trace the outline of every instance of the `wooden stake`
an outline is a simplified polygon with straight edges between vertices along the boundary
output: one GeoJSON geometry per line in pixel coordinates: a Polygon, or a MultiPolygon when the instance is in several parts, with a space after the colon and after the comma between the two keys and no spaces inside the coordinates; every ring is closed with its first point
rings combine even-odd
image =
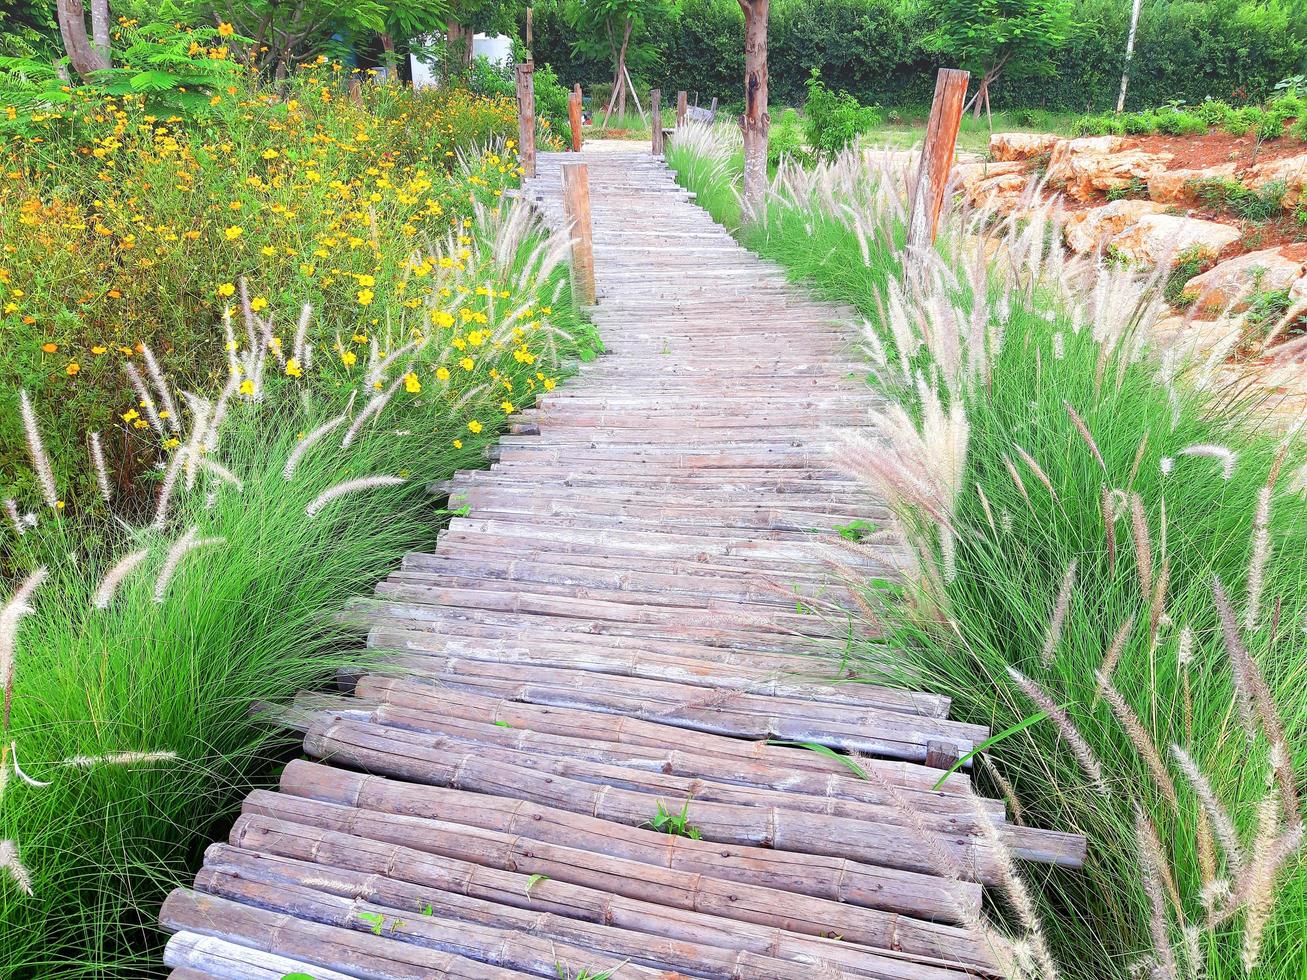
{"type": "Polygon", "coordinates": [[[571,230],[572,240],[572,255],[573,285],[577,300],[582,305],[591,306],[596,303],[596,291],[588,168],[584,163],[562,165],[563,201],[565,218],[571,230]]]}
{"type": "Polygon", "coordinates": [[[520,159],[525,178],[533,178],[536,174],[535,132],[536,128],[533,83],[534,63],[530,59],[517,66],[516,83],[519,123],[520,159]]]}
{"type": "Polygon", "coordinates": [[[525,21],[525,40],[527,51],[533,50],[533,8],[529,6],[526,8],[525,21]]]}
{"type": "Polygon", "coordinates": [[[682,90],[677,93],[676,116],[676,127],[678,128],[684,123],[687,112],[688,104],[688,93],[682,90]]]}
{"type": "Polygon", "coordinates": [[[661,89],[650,89],[652,133],[652,152],[654,156],[661,156],[663,152],[663,133],[661,117],[661,89]]]}
{"type": "Polygon", "coordinates": [[[927,248],[933,244],[937,233],[939,215],[943,205],[948,179],[952,166],[969,77],[969,72],[955,69],[940,69],[912,196],[907,244],[911,248],[927,248]]]}
{"type": "Polygon", "coordinates": [[[569,122],[572,134],[572,150],[579,153],[582,147],[583,131],[582,95],[578,84],[573,92],[569,93],[569,122]]]}

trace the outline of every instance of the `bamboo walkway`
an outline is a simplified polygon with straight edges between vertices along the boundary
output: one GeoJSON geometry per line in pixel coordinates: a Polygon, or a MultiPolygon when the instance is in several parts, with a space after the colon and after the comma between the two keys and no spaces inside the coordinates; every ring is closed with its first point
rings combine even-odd
{"type": "MultiPolygon", "coordinates": [[[[211,845],[193,889],[177,889],[161,911],[172,977],[277,980],[295,971],[316,979],[454,977],[672,978],[881,978],[933,980],[994,973],[994,952],[967,928],[1001,865],[975,809],[986,811],[1013,852],[1027,859],[1075,867],[1084,856],[1081,838],[1007,825],[1001,803],[972,800],[967,775],[939,771],[986,737],[985,729],[948,720],[948,699],[858,683],[832,684],[834,658],[812,657],[822,642],[837,653],[847,633],[846,596],[818,554],[819,534],[856,521],[884,522],[886,509],[826,465],[828,427],[860,425],[870,398],[837,321],[847,312],[810,299],[716,226],[649,153],[588,151],[600,299],[594,315],[610,352],[540,401],[499,445],[490,470],[459,474],[447,488],[456,517],[432,554],[413,554],[353,614],[366,620],[386,668],[357,678],[350,696],[304,696],[289,715],[305,730],[305,759],[286,766],[278,792],[251,792],[227,842],[211,845]],[[865,779],[826,754],[774,742],[807,742],[857,754],[865,779]],[[694,837],[658,832],[683,815],[694,837]]],[[[561,155],[544,155],[526,192],[559,221],[561,155]]],[[[893,569],[848,555],[866,576],[893,576],[893,569]]]]}

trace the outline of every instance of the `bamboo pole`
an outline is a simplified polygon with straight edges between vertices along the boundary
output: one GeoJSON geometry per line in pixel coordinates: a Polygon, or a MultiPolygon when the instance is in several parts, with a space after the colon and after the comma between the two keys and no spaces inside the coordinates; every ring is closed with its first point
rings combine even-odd
{"type": "Polygon", "coordinates": [[[573,92],[569,93],[569,120],[572,136],[572,152],[580,152],[583,144],[583,106],[579,83],[573,92]]]}
{"type": "Polygon", "coordinates": [[[516,86],[519,121],[519,155],[524,177],[529,179],[536,177],[536,125],[533,84],[534,63],[528,60],[516,67],[516,86]]]}
{"type": "Polygon", "coordinates": [[[583,306],[594,306],[597,300],[596,291],[588,166],[581,164],[562,164],[563,204],[564,216],[570,229],[572,249],[573,288],[576,293],[578,303],[583,306]]]}
{"type": "Polygon", "coordinates": [[[939,70],[930,114],[921,152],[917,175],[912,196],[907,243],[909,249],[925,249],[933,245],[952,167],[969,75],[966,71],[945,68],[939,70]]]}
{"type": "Polygon", "coordinates": [[[218,937],[183,931],[171,937],[164,951],[164,964],[175,969],[168,980],[191,980],[195,978],[219,978],[223,980],[282,980],[289,974],[308,973],[316,980],[353,980],[350,976],[333,970],[233,943],[218,937]]]}

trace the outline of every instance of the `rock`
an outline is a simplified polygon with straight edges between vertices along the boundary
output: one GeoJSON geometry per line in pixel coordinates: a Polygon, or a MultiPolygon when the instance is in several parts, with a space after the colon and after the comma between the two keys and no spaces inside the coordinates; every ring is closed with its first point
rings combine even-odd
{"type": "Polygon", "coordinates": [[[1148,178],[1149,197],[1152,201],[1167,204],[1182,204],[1191,205],[1200,203],[1193,186],[1196,182],[1234,178],[1235,166],[1232,162],[1203,169],[1185,169],[1157,171],[1148,178]]]}
{"type": "Polygon", "coordinates": [[[1162,213],[1145,214],[1135,223],[1109,240],[1107,246],[1131,262],[1152,265],[1194,249],[1205,255],[1214,256],[1241,237],[1239,230],[1223,223],[1162,213]]]}
{"type": "Polygon", "coordinates": [[[1173,155],[1166,153],[1149,153],[1142,150],[1125,148],[1126,141],[1120,137],[1107,136],[1058,141],[1053,148],[1047,172],[1049,185],[1065,188],[1069,196],[1082,201],[1092,200],[1098,192],[1127,188],[1135,181],[1146,183],[1153,174],[1163,170],[1173,155]]]}
{"type": "Polygon", "coordinates": [[[1307,153],[1292,156],[1270,161],[1248,168],[1241,176],[1242,183],[1251,189],[1259,190],[1281,181],[1286,187],[1279,201],[1286,210],[1295,210],[1307,195],[1307,153]]]}
{"type": "Polygon", "coordinates": [[[1307,301],[1307,275],[1299,279],[1290,287],[1289,296],[1291,301],[1307,301]]]}
{"type": "Polygon", "coordinates": [[[996,177],[1024,173],[1026,169],[1024,164],[1020,162],[997,163],[993,162],[981,162],[977,163],[957,163],[954,167],[954,174],[962,189],[969,197],[980,183],[996,177]]]}
{"type": "MultiPolygon", "coordinates": [[[[1292,258],[1289,248],[1278,247],[1244,254],[1220,263],[1211,269],[1192,278],[1185,285],[1184,292],[1199,297],[1205,307],[1223,307],[1241,296],[1247,296],[1255,289],[1274,291],[1294,288],[1296,282],[1307,273],[1307,261],[1292,258]]],[[[1240,308],[1246,308],[1248,302],[1241,302],[1240,308]]]]}
{"type": "Polygon", "coordinates": [[[1145,215],[1162,213],[1166,210],[1164,206],[1150,201],[1138,200],[1120,200],[1098,207],[1073,213],[1066,220],[1064,234],[1068,247],[1080,254],[1092,252],[1104,242],[1130,227],[1145,215]]]}
{"type": "Polygon", "coordinates": [[[1043,133],[997,133],[990,136],[989,152],[992,159],[999,162],[1024,161],[1051,152],[1053,148],[1061,139],[1058,135],[1043,133]]]}

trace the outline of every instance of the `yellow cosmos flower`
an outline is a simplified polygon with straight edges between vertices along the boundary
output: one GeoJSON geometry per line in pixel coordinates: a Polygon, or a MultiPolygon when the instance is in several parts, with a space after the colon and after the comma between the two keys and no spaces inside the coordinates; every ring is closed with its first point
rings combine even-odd
{"type": "Polygon", "coordinates": [[[454,448],[459,449],[463,448],[463,443],[461,439],[453,439],[453,443],[454,448]]]}
{"type": "Polygon", "coordinates": [[[257,312],[267,308],[268,304],[267,298],[259,297],[254,297],[250,302],[250,310],[257,312]]]}
{"type": "Polygon", "coordinates": [[[233,25],[227,22],[223,22],[218,25],[217,31],[219,35],[223,37],[230,37],[234,35],[235,31],[233,25]]]}
{"type": "Polygon", "coordinates": [[[413,394],[420,393],[422,389],[419,379],[415,373],[410,372],[404,376],[404,383],[406,391],[413,394]]]}
{"type": "Polygon", "coordinates": [[[77,375],[80,371],[80,365],[76,362],[70,362],[65,369],[67,375],[71,377],[77,375]]]}
{"type": "Polygon", "coordinates": [[[460,366],[466,371],[471,371],[474,369],[475,363],[471,357],[464,357],[459,362],[460,366]]]}
{"type": "Polygon", "coordinates": [[[220,285],[217,290],[218,295],[222,297],[230,297],[234,295],[236,291],[236,287],[232,282],[227,282],[220,285]]]}
{"type": "Polygon", "coordinates": [[[240,238],[243,234],[243,228],[236,226],[231,226],[225,229],[224,234],[228,241],[234,241],[240,238]]]}
{"type": "Polygon", "coordinates": [[[468,429],[474,434],[481,433],[483,426],[478,420],[471,420],[467,425],[468,429]]]}
{"type": "Polygon", "coordinates": [[[303,372],[296,358],[292,357],[287,360],[285,367],[285,375],[296,378],[302,377],[303,372]]]}
{"type": "Polygon", "coordinates": [[[450,376],[449,370],[443,366],[437,368],[435,373],[438,380],[443,382],[449,380],[450,376]]]}
{"type": "Polygon", "coordinates": [[[239,393],[243,396],[252,397],[254,392],[254,385],[252,380],[248,379],[242,381],[239,387],[239,393]]]}
{"type": "Polygon", "coordinates": [[[370,305],[374,297],[373,290],[364,288],[358,291],[357,296],[358,303],[365,306],[370,305]]]}
{"type": "Polygon", "coordinates": [[[352,351],[346,350],[341,353],[342,362],[347,368],[352,366],[357,362],[357,357],[352,351]]]}

